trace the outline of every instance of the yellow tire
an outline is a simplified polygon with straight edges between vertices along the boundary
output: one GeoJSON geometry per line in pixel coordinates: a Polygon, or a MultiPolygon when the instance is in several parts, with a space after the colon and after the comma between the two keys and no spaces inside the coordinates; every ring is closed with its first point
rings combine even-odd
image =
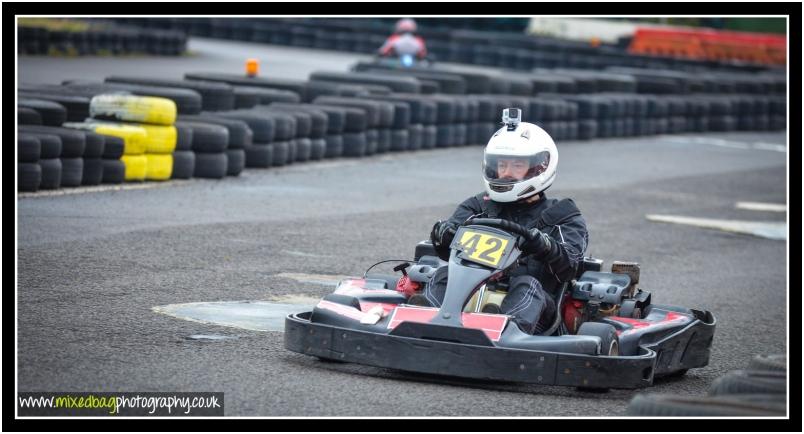
{"type": "Polygon", "coordinates": [[[160,125],[173,125],[176,119],[177,111],[175,102],[169,99],[159,97],[139,96],[120,94],[101,94],[92,98],[90,102],[90,117],[100,118],[131,122],[146,123],[160,125]]]}
{"type": "Polygon", "coordinates": [[[99,122],[91,119],[86,122],[80,123],[76,122],[63,124],[64,127],[80,129],[92,131],[100,134],[118,137],[124,139],[124,155],[141,155],[145,152],[148,141],[148,133],[145,129],[138,126],[118,123],[99,122]]]}
{"type": "Polygon", "coordinates": [[[143,155],[123,155],[121,158],[125,166],[125,181],[144,181],[146,177],[147,165],[147,158],[143,155]]]}
{"type": "Polygon", "coordinates": [[[147,180],[158,181],[168,180],[171,178],[173,166],[173,158],[172,154],[145,154],[147,162],[146,177],[147,180]]]}
{"type": "Polygon", "coordinates": [[[148,136],[145,151],[146,154],[171,154],[176,148],[177,135],[176,128],[171,125],[167,126],[159,125],[135,124],[139,127],[144,129],[148,136]]]}

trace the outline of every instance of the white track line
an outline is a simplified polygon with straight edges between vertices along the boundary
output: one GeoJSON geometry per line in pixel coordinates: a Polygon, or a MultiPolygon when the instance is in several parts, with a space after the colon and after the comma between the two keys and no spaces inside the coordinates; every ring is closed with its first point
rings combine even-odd
{"type": "Polygon", "coordinates": [[[786,204],[763,203],[757,202],[736,202],[736,208],[741,209],[754,210],[758,211],[781,212],[786,212],[787,208],[786,204]]]}
{"type": "Polygon", "coordinates": [[[665,136],[658,136],[660,140],[665,142],[689,144],[698,144],[716,146],[734,149],[749,150],[760,150],[787,153],[787,146],[780,144],[761,142],[752,142],[754,143],[734,141],[709,137],[665,136]]]}
{"type": "Polygon", "coordinates": [[[655,215],[649,214],[645,216],[648,220],[694,226],[715,229],[730,232],[747,234],[770,239],[779,240],[787,240],[787,226],[786,222],[757,222],[730,220],[724,220],[664,215],[655,215]]]}

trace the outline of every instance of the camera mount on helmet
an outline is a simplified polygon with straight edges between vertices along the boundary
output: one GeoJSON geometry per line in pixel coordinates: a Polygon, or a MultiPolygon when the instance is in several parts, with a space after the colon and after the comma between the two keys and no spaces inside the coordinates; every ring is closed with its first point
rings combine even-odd
{"type": "Polygon", "coordinates": [[[521,109],[515,108],[507,108],[503,110],[502,116],[502,120],[505,125],[507,125],[507,131],[514,131],[520,123],[522,117],[522,113],[521,109]]]}

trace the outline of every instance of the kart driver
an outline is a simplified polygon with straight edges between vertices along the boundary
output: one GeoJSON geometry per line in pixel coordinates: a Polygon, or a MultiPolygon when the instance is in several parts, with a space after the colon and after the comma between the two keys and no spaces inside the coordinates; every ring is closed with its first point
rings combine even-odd
{"type": "Polygon", "coordinates": [[[396,23],[394,33],[389,37],[378,51],[379,55],[385,57],[395,56],[400,57],[406,55],[414,56],[420,59],[424,59],[427,53],[424,41],[421,37],[415,35],[417,30],[417,26],[414,20],[408,18],[401,19],[396,23]]]}
{"type": "MultiPolygon", "coordinates": [[[[588,245],[588,234],[585,221],[572,199],[559,200],[547,197],[544,192],[553,182],[556,176],[558,153],[554,141],[544,130],[534,124],[521,122],[521,110],[512,108],[504,110],[503,120],[506,124],[491,137],[485,149],[482,168],[485,191],[469,198],[459,205],[451,217],[445,221],[438,221],[432,228],[431,239],[441,259],[448,259],[452,240],[459,225],[471,217],[499,218],[515,222],[529,229],[533,239],[522,246],[523,254],[517,267],[509,274],[508,291],[500,306],[486,305],[484,312],[510,314],[514,322],[526,333],[539,334],[550,328],[556,316],[556,294],[561,285],[574,277],[588,245]]],[[[429,304],[439,307],[444,298],[447,278],[447,266],[439,268],[424,289],[423,296],[429,304]]]]}

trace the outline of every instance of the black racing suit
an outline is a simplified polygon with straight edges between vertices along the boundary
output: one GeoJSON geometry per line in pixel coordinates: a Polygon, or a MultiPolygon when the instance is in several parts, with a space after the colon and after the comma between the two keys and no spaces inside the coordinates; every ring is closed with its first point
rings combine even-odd
{"type": "MultiPolygon", "coordinates": [[[[563,283],[573,279],[588,246],[588,235],[585,220],[571,199],[547,199],[544,194],[534,203],[502,203],[491,201],[485,192],[469,198],[461,203],[447,222],[456,227],[472,216],[478,217],[499,218],[515,222],[529,229],[537,228],[551,237],[556,247],[540,259],[528,254],[520,258],[520,265],[511,271],[508,292],[500,307],[502,313],[510,315],[523,331],[532,334],[538,334],[548,329],[554,320],[556,312],[555,296],[563,283]]],[[[425,287],[424,296],[433,306],[440,306],[446,289],[447,267],[441,267],[425,287]]],[[[435,247],[442,259],[449,256],[449,243],[435,247]]]]}

